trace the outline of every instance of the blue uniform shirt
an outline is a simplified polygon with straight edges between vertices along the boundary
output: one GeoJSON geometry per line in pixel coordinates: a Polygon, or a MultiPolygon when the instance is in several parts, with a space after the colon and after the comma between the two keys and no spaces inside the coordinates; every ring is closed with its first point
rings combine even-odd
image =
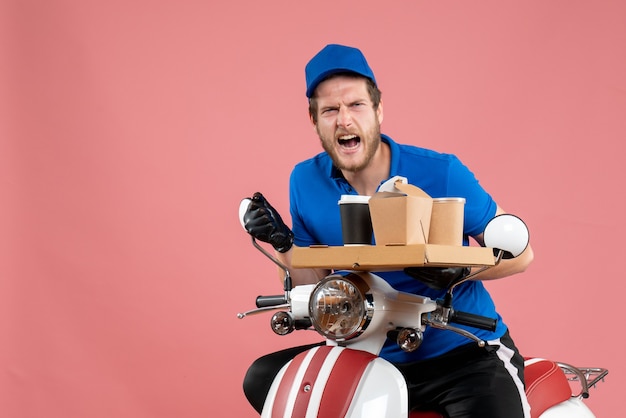
{"type": "MultiPolygon", "coordinates": [[[[391,153],[390,177],[397,176],[407,177],[409,183],[419,187],[432,197],[462,197],[466,199],[464,218],[464,244],[469,245],[468,237],[482,233],[488,221],[496,215],[496,204],[489,194],[483,189],[471,171],[454,155],[444,154],[410,145],[398,144],[386,135],[382,135],[382,140],[389,145],[391,153]]],[[[296,165],[290,177],[290,208],[295,245],[305,247],[314,244],[343,245],[338,202],[342,194],[357,194],[335,166],[327,153],[323,152],[296,165]]],[[[454,305],[455,309],[498,319],[498,326],[495,332],[466,328],[485,340],[500,338],[507,329],[497,311],[491,297],[480,281],[468,281],[456,288],[454,295],[454,305]]],[[[405,363],[437,356],[472,341],[453,332],[427,328],[422,346],[413,353],[404,353],[394,342],[388,341],[380,356],[395,363],[405,363]]],[[[375,273],[387,281],[396,289],[437,299],[443,296],[444,292],[433,290],[400,271],[375,273]]]]}

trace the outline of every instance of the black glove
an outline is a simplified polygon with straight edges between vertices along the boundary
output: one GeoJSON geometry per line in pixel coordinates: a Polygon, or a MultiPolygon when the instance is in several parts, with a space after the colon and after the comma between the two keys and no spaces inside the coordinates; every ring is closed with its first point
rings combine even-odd
{"type": "Polygon", "coordinates": [[[456,282],[468,275],[471,270],[467,267],[408,267],[403,270],[406,274],[422,282],[432,289],[439,290],[446,289],[456,282]]]}
{"type": "Polygon", "coordinates": [[[293,245],[293,234],[289,227],[287,227],[278,213],[269,203],[260,192],[256,192],[253,196],[246,212],[243,217],[244,225],[247,232],[258,240],[269,243],[279,252],[283,253],[288,251],[293,245]]]}

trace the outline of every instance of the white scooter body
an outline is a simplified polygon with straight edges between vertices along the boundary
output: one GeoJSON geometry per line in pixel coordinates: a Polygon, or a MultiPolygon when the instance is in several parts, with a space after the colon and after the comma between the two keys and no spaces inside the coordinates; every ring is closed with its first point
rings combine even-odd
{"type": "Polygon", "coordinates": [[[577,418],[595,418],[595,416],[592,412],[583,402],[581,398],[571,398],[550,408],[539,416],[541,418],[564,418],[568,417],[577,418]]]}
{"type": "MultiPolygon", "coordinates": [[[[261,417],[302,418],[330,417],[365,418],[391,417],[404,418],[437,417],[433,412],[409,412],[407,386],[404,378],[397,368],[387,361],[377,356],[386,339],[386,332],[400,324],[420,329],[424,327],[419,318],[436,309],[436,303],[430,299],[397,291],[376,275],[363,272],[340,272],[350,279],[361,279],[370,286],[377,307],[368,328],[358,338],[342,342],[345,346],[340,348],[335,341],[327,339],[327,345],[313,348],[300,354],[284,366],[276,377],[267,396],[261,417]]],[[[596,417],[578,396],[572,396],[568,380],[558,364],[544,359],[533,358],[526,361],[526,367],[533,380],[527,383],[527,393],[533,410],[532,418],[591,418],[596,417]]],[[[299,317],[308,315],[308,300],[315,285],[307,285],[293,288],[291,300],[292,313],[299,317]]]]}

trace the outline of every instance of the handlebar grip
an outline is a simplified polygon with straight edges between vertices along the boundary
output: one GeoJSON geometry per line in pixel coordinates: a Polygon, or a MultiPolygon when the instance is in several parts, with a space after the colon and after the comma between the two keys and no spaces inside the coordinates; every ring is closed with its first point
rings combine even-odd
{"type": "Polygon", "coordinates": [[[257,308],[261,308],[281,305],[287,303],[284,294],[282,295],[260,296],[256,297],[256,304],[257,308]]]}
{"type": "Polygon", "coordinates": [[[490,331],[495,331],[497,324],[497,319],[487,317],[470,313],[459,311],[454,311],[450,318],[450,322],[473,327],[490,331]]]}

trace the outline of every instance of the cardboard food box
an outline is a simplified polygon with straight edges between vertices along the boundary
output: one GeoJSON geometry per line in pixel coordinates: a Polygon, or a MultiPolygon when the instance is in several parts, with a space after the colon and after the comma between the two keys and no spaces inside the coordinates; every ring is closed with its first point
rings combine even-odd
{"type": "Polygon", "coordinates": [[[428,242],[433,199],[418,187],[398,181],[395,182],[395,188],[400,192],[379,192],[370,197],[369,204],[376,245],[401,245],[424,244],[428,242]]]}
{"type": "Polygon", "coordinates": [[[427,244],[415,244],[417,245],[393,246],[366,245],[354,246],[331,246],[293,247],[292,262],[292,268],[313,268],[342,269],[368,271],[391,271],[413,266],[433,266],[437,267],[454,266],[493,266],[495,262],[492,248],[473,246],[454,246],[427,244]]]}

